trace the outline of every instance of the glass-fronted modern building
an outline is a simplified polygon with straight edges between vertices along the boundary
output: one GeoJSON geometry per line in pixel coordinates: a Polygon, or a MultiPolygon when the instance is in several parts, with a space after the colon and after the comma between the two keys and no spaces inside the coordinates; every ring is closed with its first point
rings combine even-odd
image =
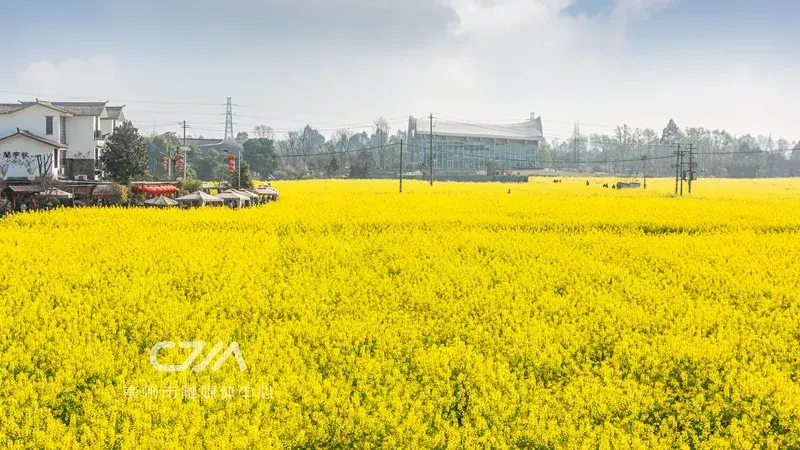
{"type": "Polygon", "coordinates": [[[410,163],[427,165],[429,160],[429,148],[433,148],[434,169],[439,172],[460,172],[475,173],[481,171],[486,171],[489,166],[507,170],[535,168],[539,165],[539,144],[543,139],[541,116],[537,117],[532,113],[529,120],[518,123],[497,125],[433,118],[432,141],[430,122],[427,118],[423,119],[409,118],[408,132],[410,163]]]}

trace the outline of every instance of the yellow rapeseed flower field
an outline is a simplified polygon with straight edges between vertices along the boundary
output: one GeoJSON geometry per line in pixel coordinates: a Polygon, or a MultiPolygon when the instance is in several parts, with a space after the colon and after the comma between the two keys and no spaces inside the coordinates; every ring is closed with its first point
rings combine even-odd
{"type": "MultiPolygon", "coordinates": [[[[0,448],[397,448],[786,449],[800,445],[800,180],[698,180],[691,197],[670,196],[674,180],[648,180],[648,190],[604,190],[600,180],[569,180],[557,184],[545,178],[521,185],[406,182],[403,195],[392,181],[312,181],[276,183],[281,201],[250,209],[205,208],[186,211],[112,208],[67,209],[13,215],[0,222],[0,448]],[[203,359],[213,345],[237,343],[246,369],[230,356],[218,370],[162,372],[151,363],[151,350],[157,342],[208,342],[195,363],[203,359]]],[[[182,364],[192,349],[175,347],[158,351],[159,364],[182,364]]]]}

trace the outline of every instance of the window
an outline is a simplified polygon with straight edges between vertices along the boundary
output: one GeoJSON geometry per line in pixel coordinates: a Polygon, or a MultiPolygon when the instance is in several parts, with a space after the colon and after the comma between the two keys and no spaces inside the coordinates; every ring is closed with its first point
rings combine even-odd
{"type": "Polygon", "coordinates": [[[60,116],[60,136],[59,143],[62,144],[67,144],[66,127],[66,117],[62,116],[60,116]]]}
{"type": "Polygon", "coordinates": [[[53,166],[54,168],[58,168],[59,166],[59,151],[58,149],[54,149],[53,154],[53,166]]]}
{"type": "Polygon", "coordinates": [[[53,135],[53,117],[51,116],[46,116],[46,135],[53,135]]]}
{"type": "Polygon", "coordinates": [[[99,117],[95,117],[95,124],[94,128],[95,130],[99,130],[99,117]]]}

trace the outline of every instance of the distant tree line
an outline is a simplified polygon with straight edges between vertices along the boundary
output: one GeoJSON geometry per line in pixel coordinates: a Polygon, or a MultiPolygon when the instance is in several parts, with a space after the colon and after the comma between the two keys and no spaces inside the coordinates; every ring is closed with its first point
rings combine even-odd
{"type": "Polygon", "coordinates": [[[611,134],[581,134],[577,125],[571,137],[545,142],[540,149],[540,159],[543,166],[557,169],[576,168],[583,171],[640,174],[645,170],[649,176],[674,176],[676,160],[673,155],[679,143],[685,152],[692,145],[695,156],[697,176],[743,178],[800,176],[800,143],[793,143],[783,138],[775,139],[771,136],[733,135],[725,130],[712,130],[701,127],[680,128],[672,118],[661,132],[649,128],[635,130],[627,125],[617,126],[611,134]]]}
{"type": "MultiPolygon", "coordinates": [[[[639,174],[644,171],[650,176],[675,176],[673,153],[679,143],[685,151],[691,143],[695,154],[697,177],[767,177],[800,176],[800,147],[782,138],[774,139],[770,136],[734,135],[724,130],[712,130],[701,127],[680,128],[671,118],[663,130],[632,128],[626,124],[615,127],[611,133],[582,134],[577,125],[571,137],[541,141],[537,168],[569,169],[622,174],[639,174]]],[[[406,130],[391,131],[388,121],[381,117],[374,121],[370,131],[356,132],[343,127],[327,137],[311,125],[289,132],[282,138],[277,138],[273,130],[265,125],[256,126],[251,132],[238,132],[235,145],[240,146],[242,157],[253,179],[282,178],[331,177],[366,178],[377,172],[396,172],[399,168],[399,141],[406,138],[406,130]]],[[[232,180],[226,163],[227,153],[212,148],[202,149],[192,146],[189,155],[188,171],[190,176],[204,180],[232,180]]],[[[167,176],[162,164],[163,156],[182,144],[175,132],[146,137],[149,174],[158,177],[167,176]]],[[[239,149],[230,147],[228,151],[238,154],[239,149]]]]}

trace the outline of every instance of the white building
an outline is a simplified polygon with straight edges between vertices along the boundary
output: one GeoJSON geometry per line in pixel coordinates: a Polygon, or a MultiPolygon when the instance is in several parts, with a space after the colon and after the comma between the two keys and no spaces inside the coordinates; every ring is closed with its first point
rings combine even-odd
{"type": "Polygon", "coordinates": [[[539,146],[543,139],[542,118],[531,112],[529,120],[510,124],[484,124],[468,121],[435,119],[432,123],[427,120],[410,117],[408,126],[409,158],[410,163],[430,164],[430,150],[432,146],[434,170],[441,172],[466,172],[488,170],[491,164],[504,169],[527,169],[535,167],[539,164],[539,146]]]}
{"type": "Polygon", "coordinates": [[[124,121],[121,107],[109,107],[106,102],[49,102],[37,99],[33,102],[22,102],[11,104],[0,104],[0,179],[16,180],[31,179],[47,174],[62,178],[72,178],[76,175],[85,175],[89,180],[101,175],[98,159],[105,145],[105,138],[113,132],[113,128],[124,121]]]}

